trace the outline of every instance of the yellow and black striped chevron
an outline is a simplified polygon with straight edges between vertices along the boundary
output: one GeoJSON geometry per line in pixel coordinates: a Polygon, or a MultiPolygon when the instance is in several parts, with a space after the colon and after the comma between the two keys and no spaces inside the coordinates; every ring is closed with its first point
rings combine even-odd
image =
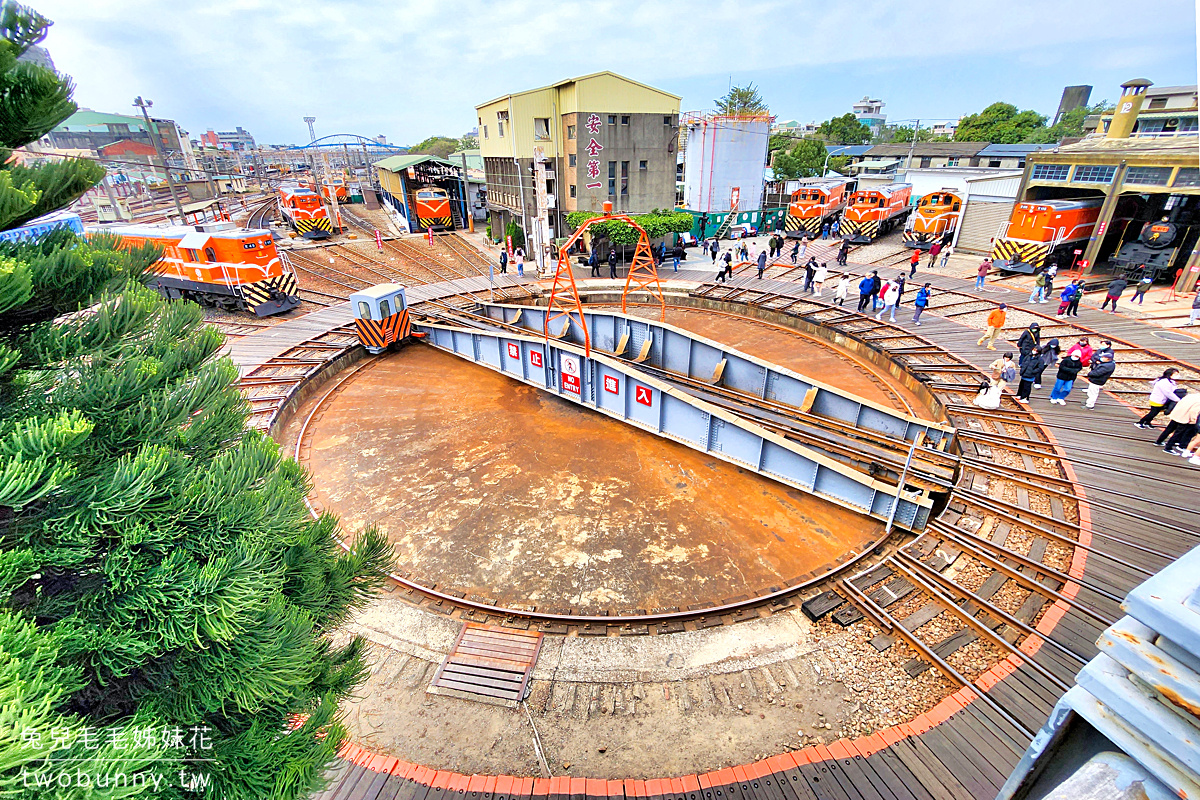
{"type": "Polygon", "coordinates": [[[298,299],[298,288],[295,276],[291,273],[284,274],[253,283],[244,284],[240,287],[246,303],[252,308],[272,300],[272,290],[290,299],[298,299]]]}
{"type": "Polygon", "coordinates": [[[358,336],[361,343],[371,352],[380,352],[392,343],[403,340],[411,334],[411,324],[407,308],[403,309],[384,320],[380,321],[361,319],[355,319],[358,336]]]}
{"type": "Polygon", "coordinates": [[[332,225],[327,217],[319,217],[321,218],[301,219],[295,221],[297,231],[303,234],[313,230],[321,230],[332,233],[332,225]]]}
{"type": "Polygon", "coordinates": [[[452,224],[451,217],[447,216],[446,217],[426,218],[422,218],[421,221],[426,227],[441,226],[446,228],[450,228],[452,224]]]}
{"type": "Polygon", "coordinates": [[[788,214],[785,221],[785,232],[797,231],[802,229],[802,222],[801,218],[788,214]]]}
{"type": "Polygon", "coordinates": [[[858,220],[843,219],[839,229],[840,236],[859,236],[874,239],[878,233],[880,221],[874,219],[858,220]]]}
{"type": "Polygon", "coordinates": [[[804,218],[800,220],[801,224],[806,231],[815,236],[821,232],[823,225],[823,219],[820,217],[812,217],[808,218],[804,218]]]}
{"type": "Polygon", "coordinates": [[[908,247],[911,247],[922,244],[930,244],[936,238],[941,238],[937,235],[929,232],[919,232],[910,230],[903,233],[903,244],[908,247]]]}
{"type": "Polygon", "coordinates": [[[1028,264],[1035,268],[1042,266],[1051,250],[1051,243],[1026,241],[1011,239],[1000,239],[994,244],[992,256],[994,260],[1012,263],[1021,263],[1028,264]]]}

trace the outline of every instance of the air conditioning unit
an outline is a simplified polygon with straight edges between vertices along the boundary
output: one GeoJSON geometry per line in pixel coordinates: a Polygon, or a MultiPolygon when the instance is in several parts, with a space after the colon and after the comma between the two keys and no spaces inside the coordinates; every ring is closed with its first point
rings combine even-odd
{"type": "Polygon", "coordinates": [[[546,207],[550,209],[556,208],[556,199],[555,195],[551,194],[546,194],[546,207]]]}

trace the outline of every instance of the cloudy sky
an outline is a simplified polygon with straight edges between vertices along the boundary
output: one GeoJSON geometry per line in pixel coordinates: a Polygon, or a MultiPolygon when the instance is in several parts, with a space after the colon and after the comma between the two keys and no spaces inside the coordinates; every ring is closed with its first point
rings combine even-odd
{"type": "Polygon", "coordinates": [[[75,77],[79,105],[124,114],[137,94],[153,99],[155,114],[176,119],[195,136],[209,128],[228,130],[240,124],[264,143],[306,142],[305,115],[317,116],[317,133],[387,134],[389,141],[408,145],[434,134],[459,135],[475,126],[474,105],[502,94],[608,68],[682,96],[684,110],[710,108],[729,85],[755,82],[780,119],[821,120],[844,112],[865,94],[884,99],[889,120],[956,118],[1000,99],[1052,115],[1064,84],[1092,84],[1092,101],[1117,98],[1121,81],[1142,76],[1162,85],[1197,83],[1196,16],[1193,0],[1160,0],[1140,7],[1125,0],[735,0],[342,0],[320,3],[304,0],[24,0],[55,21],[46,45],[60,70],[75,77]],[[1151,9],[1154,23],[1147,25],[1136,8],[1151,9]]]}

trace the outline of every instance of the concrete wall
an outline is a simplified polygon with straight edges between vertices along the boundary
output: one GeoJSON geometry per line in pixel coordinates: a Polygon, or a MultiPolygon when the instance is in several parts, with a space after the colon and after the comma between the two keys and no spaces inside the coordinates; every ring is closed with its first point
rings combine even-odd
{"type": "Polygon", "coordinates": [[[676,155],[673,148],[676,130],[674,125],[664,123],[664,118],[674,122],[674,115],[661,113],[636,113],[624,114],[584,110],[564,117],[562,125],[576,125],[576,139],[567,139],[562,164],[559,194],[563,210],[601,211],[603,202],[611,199],[615,211],[642,213],[655,209],[674,208],[676,155]],[[586,128],[586,121],[594,112],[602,123],[595,135],[586,128]],[[599,163],[599,177],[591,180],[587,175],[587,165],[592,159],[599,163]],[[592,138],[603,148],[592,157],[587,150],[592,138]],[[614,165],[614,176],[610,190],[609,163],[614,165]],[[622,163],[628,163],[628,177],[622,178],[622,163]],[[587,189],[587,183],[601,183],[599,188],[587,189]],[[572,153],[576,156],[576,167],[569,166],[572,153]],[[576,198],[570,198],[570,186],[576,187],[576,198]],[[641,161],[646,161],[646,169],[641,169],[641,161]],[[628,124],[621,123],[627,116],[628,124]]]}
{"type": "Polygon", "coordinates": [[[769,134],[769,122],[765,119],[742,120],[734,118],[715,117],[689,124],[684,173],[684,205],[691,210],[709,212],[728,212],[730,208],[732,188],[739,188],[739,209],[759,209],[762,201],[764,172],[769,134]]]}

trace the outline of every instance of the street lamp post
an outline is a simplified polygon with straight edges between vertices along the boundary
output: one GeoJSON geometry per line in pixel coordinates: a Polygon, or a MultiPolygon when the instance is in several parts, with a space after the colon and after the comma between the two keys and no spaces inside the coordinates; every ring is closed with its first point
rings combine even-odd
{"type": "Polygon", "coordinates": [[[135,99],[133,105],[141,109],[149,133],[156,152],[166,176],[167,184],[179,216],[181,225],[186,224],[186,219],[176,191],[174,183],[162,149],[158,134],[157,128],[148,116],[148,108],[152,106],[152,101],[144,100],[140,96],[135,99]]]}

